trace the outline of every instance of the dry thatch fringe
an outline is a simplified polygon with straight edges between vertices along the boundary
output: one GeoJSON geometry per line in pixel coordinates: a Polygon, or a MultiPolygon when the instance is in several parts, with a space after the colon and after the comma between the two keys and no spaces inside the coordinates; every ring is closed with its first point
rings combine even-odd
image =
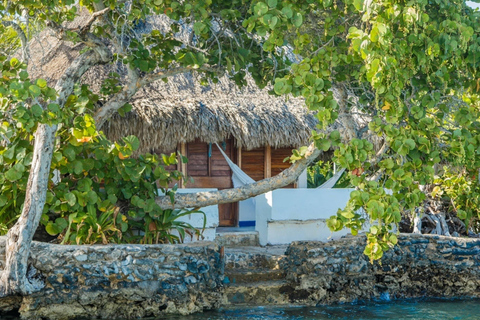
{"type": "Polygon", "coordinates": [[[267,90],[259,90],[250,81],[248,86],[240,90],[228,78],[222,78],[219,83],[206,86],[200,86],[191,74],[176,76],[167,83],[158,83],[143,90],[137,94],[132,104],[134,109],[123,118],[116,114],[103,129],[108,137],[114,140],[132,134],[140,138],[142,153],[154,149],[165,151],[175,149],[178,142],[190,142],[197,138],[208,143],[221,142],[231,136],[235,138],[237,147],[252,149],[268,145],[275,148],[284,147],[296,147],[307,144],[311,131],[317,123],[316,119],[303,105],[302,99],[288,99],[269,95],[267,90]]]}

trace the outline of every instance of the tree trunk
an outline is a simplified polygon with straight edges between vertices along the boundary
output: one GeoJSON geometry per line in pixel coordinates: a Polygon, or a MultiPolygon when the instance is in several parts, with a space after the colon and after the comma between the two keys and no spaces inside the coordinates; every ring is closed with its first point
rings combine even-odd
{"type": "Polygon", "coordinates": [[[175,208],[190,208],[203,207],[211,205],[235,202],[244,200],[267,192],[276,189],[283,187],[294,182],[298,177],[307,167],[311,163],[323,152],[316,148],[313,143],[309,147],[303,159],[297,161],[281,173],[273,177],[261,180],[257,182],[240,187],[210,192],[201,192],[186,194],[175,193],[173,205],[169,197],[165,196],[156,198],[156,202],[162,209],[175,208]]]}
{"type": "MultiPolygon", "coordinates": [[[[31,284],[27,278],[28,258],[33,237],[40,221],[46,198],[51,163],[57,126],[51,126],[40,124],[34,136],[35,140],[33,157],[28,180],[23,211],[18,221],[8,232],[6,244],[6,265],[0,279],[0,297],[15,294],[27,295],[41,288],[31,284]]],[[[76,58],[58,81],[55,88],[58,94],[56,102],[62,108],[68,97],[72,92],[75,84],[86,71],[92,66],[110,61],[112,56],[107,47],[103,45],[87,52],[76,58]]]]}
{"type": "Polygon", "coordinates": [[[35,143],[31,169],[27,186],[27,192],[23,210],[18,222],[8,232],[6,244],[6,266],[1,277],[0,296],[10,295],[16,293],[23,295],[29,294],[42,288],[35,287],[29,282],[26,276],[28,267],[27,262],[30,250],[32,239],[41,217],[45,201],[53,151],[56,126],[39,125],[35,135],[35,143]]]}
{"type": "Polygon", "coordinates": [[[421,208],[417,208],[416,210],[415,208],[415,214],[413,224],[413,234],[421,234],[422,224],[422,217],[423,215],[421,210],[419,209],[421,208]]]}

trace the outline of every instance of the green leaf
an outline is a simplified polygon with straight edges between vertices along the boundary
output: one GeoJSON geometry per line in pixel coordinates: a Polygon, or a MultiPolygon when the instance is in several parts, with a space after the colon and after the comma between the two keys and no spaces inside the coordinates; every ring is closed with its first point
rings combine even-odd
{"type": "Polygon", "coordinates": [[[269,7],[271,8],[275,8],[277,5],[277,0],[268,0],[267,2],[269,7]]]}
{"type": "Polygon", "coordinates": [[[371,31],[370,34],[370,40],[373,42],[378,42],[379,38],[379,31],[377,27],[375,26],[374,26],[371,31]]]}
{"type": "Polygon", "coordinates": [[[69,147],[67,147],[63,150],[63,154],[69,161],[73,161],[75,159],[76,155],[76,154],[73,148],[69,147]]]}
{"type": "Polygon", "coordinates": [[[119,200],[118,199],[114,194],[109,194],[108,196],[108,200],[113,204],[117,204],[115,203],[119,200]]]}
{"type": "Polygon", "coordinates": [[[5,173],[5,178],[11,182],[14,182],[20,179],[25,171],[25,167],[24,165],[20,163],[17,163],[5,173]]]}
{"type": "Polygon", "coordinates": [[[268,6],[263,2],[259,2],[255,5],[254,10],[255,14],[258,16],[262,16],[268,12],[268,6]]]}
{"type": "Polygon", "coordinates": [[[194,25],[194,30],[195,34],[200,35],[207,29],[207,25],[204,23],[200,21],[196,21],[194,25]]]}
{"type": "Polygon", "coordinates": [[[68,226],[68,223],[66,219],[64,218],[57,218],[55,221],[55,223],[59,229],[61,229],[60,233],[61,232],[68,226]]]}
{"type": "Polygon", "coordinates": [[[43,79],[39,78],[40,79],[37,79],[36,83],[38,87],[43,88],[47,87],[47,81],[43,79]]]}
{"type": "Polygon", "coordinates": [[[315,141],[315,144],[317,148],[324,151],[325,152],[329,150],[331,146],[331,141],[328,139],[320,139],[315,141]]]}
{"type": "Polygon", "coordinates": [[[124,140],[127,143],[131,145],[133,151],[137,150],[139,148],[140,144],[140,143],[137,137],[133,135],[127,137],[125,137],[124,140]]]}
{"type": "Polygon", "coordinates": [[[64,197],[67,202],[70,206],[74,206],[76,204],[76,200],[77,200],[74,194],[70,192],[66,194],[65,193],[64,197]]]}
{"type": "Polygon", "coordinates": [[[75,160],[73,166],[74,164],[74,173],[78,175],[82,173],[83,171],[83,165],[81,160],[75,160]]]}
{"type": "Polygon", "coordinates": [[[43,111],[43,109],[38,105],[36,104],[32,106],[31,109],[32,112],[35,117],[40,117],[42,115],[43,111]]]}
{"type": "Polygon", "coordinates": [[[96,192],[92,190],[91,190],[87,192],[86,200],[88,203],[89,204],[93,204],[97,203],[98,197],[96,192]]]}
{"type": "Polygon", "coordinates": [[[463,220],[467,219],[467,212],[463,210],[459,210],[461,209],[457,210],[457,216],[458,218],[463,220]]]}
{"type": "Polygon", "coordinates": [[[351,219],[355,217],[354,213],[352,211],[346,210],[344,210],[339,213],[344,217],[348,219],[351,219]]]}
{"type": "Polygon", "coordinates": [[[298,13],[295,13],[291,20],[295,27],[299,28],[302,25],[303,21],[303,17],[301,13],[297,12],[298,13]]]}
{"type": "Polygon", "coordinates": [[[354,6],[356,10],[361,11],[363,10],[363,5],[364,7],[363,0],[354,0],[353,3],[354,6]]]}
{"type": "Polygon", "coordinates": [[[31,92],[33,97],[38,97],[41,93],[41,89],[36,85],[30,85],[29,87],[29,91],[31,92]]]}
{"type": "Polygon", "coordinates": [[[283,9],[282,7],[282,12],[288,19],[292,18],[293,14],[293,12],[291,8],[289,7],[284,7],[283,9]]]}
{"type": "Polygon", "coordinates": [[[140,70],[144,72],[148,72],[149,70],[149,65],[147,60],[137,60],[137,64],[140,70]]]}
{"type": "Polygon", "coordinates": [[[17,66],[20,62],[17,58],[12,58],[10,61],[10,65],[13,67],[17,66]]]}
{"type": "Polygon", "coordinates": [[[398,240],[396,236],[397,235],[391,234],[389,238],[389,241],[394,245],[396,245],[398,242],[398,240]]]}
{"type": "Polygon", "coordinates": [[[8,199],[4,194],[0,194],[0,207],[1,207],[5,206],[8,201],[8,199]]]}
{"type": "Polygon", "coordinates": [[[54,223],[50,221],[47,225],[45,229],[49,235],[54,236],[55,236],[62,232],[64,230],[62,229],[54,223]]]}

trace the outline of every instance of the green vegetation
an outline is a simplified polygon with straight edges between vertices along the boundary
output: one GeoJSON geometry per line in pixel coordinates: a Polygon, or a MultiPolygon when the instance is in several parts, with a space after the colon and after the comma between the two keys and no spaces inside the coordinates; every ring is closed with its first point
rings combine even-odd
{"type": "Polygon", "coordinates": [[[97,131],[91,114],[99,97],[88,90],[86,86],[79,86],[61,111],[58,105],[50,104],[44,110],[37,103],[28,108],[24,104],[30,99],[47,100],[55,96],[55,90],[47,86],[46,80],[40,79],[32,82],[25,71],[25,65],[15,59],[2,61],[1,67],[3,76],[0,87],[3,101],[0,110],[3,121],[0,132],[9,143],[0,147],[0,171],[4,173],[0,178],[0,226],[3,234],[13,225],[22,211],[33,152],[32,139],[38,123],[63,123],[58,131],[47,194],[41,222],[46,231],[53,236],[61,235],[62,243],[86,244],[119,242],[147,243],[180,242],[187,236],[200,236],[200,232],[187,223],[178,221],[179,217],[193,213],[204,214],[198,211],[178,210],[163,210],[154,202],[157,195],[157,183],[166,195],[176,191],[168,189],[168,185],[183,178],[179,171],[166,171],[164,167],[178,162],[176,154],[158,156],[150,154],[131,157],[140,144],[135,136],[126,137],[120,142],[109,142],[102,133],[97,131]]]}
{"type": "MultiPolygon", "coordinates": [[[[125,225],[139,222],[133,218],[125,220],[112,209],[123,199],[145,218],[152,219],[145,230],[168,215],[154,206],[153,180],[168,181],[158,159],[147,155],[136,161],[119,158],[131,155],[137,140],[127,137],[116,145],[108,142],[95,131],[91,113],[72,110],[73,106],[89,105],[88,110],[99,100],[95,120],[99,127],[115,112],[124,112],[137,89],[154,81],[165,80],[176,74],[193,70],[200,73],[200,81],[206,83],[226,74],[240,86],[246,84],[246,76],[249,72],[260,88],[272,83],[272,94],[303,97],[308,108],[316,112],[322,131],[336,122],[345,125],[343,131],[327,130],[312,134],[315,145],[322,150],[335,149],[333,161],[348,170],[350,183],[357,188],[347,206],[327,222],[333,231],[349,226],[355,234],[365,218],[377,223],[369,232],[365,253],[373,260],[380,259],[385,251],[396,244],[394,228],[404,212],[412,212],[422,204],[427,195],[419,187],[435,183],[435,166],[441,163],[460,169],[464,176],[473,176],[480,167],[479,77],[477,73],[480,60],[479,14],[459,0],[370,1],[290,0],[176,1],[168,0],[114,1],[82,1],[81,5],[98,14],[86,28],[62,30],[58,26],[73,19],[79,13],[72,1],[12,1],[7,8],[0,3],[0,15],[11,18],[25,13],[41,26],[48,26],[66,39],[85,45],[83,62],[118,64],[129,71],[125,86],[116,85],[117,78],[114,74],[102,80],[104,89],[98,98],[80,85],[80,76],[68,78],[76,83],[77,93],[68,92],[67,81],[59,82],[59,88],[74,96],[56,104],[58,96],[40,79],[30,82],[18,67],[18,62],[2,63],[2,118],[13,119],[3,123],[3,132],[14,144],[1,148],[5,184],[2,201],[8,206],[19,209],[3,220],[11,221],[20,209],[29,163],[27,142],[38,123],[61,123],[59,148],[53,155],[53,167],[63,173],[62,182],[47,193],[27,202],[37,201],[41,207],[46,197],[47,205],[43,221],[52,233],[70,230],[66,242],[78,237],[86,242],[90,228],[113,236],[125,225]],[[164,14],[173,20],[171,28],[162,33],[156,29],[137,37],[134,32],[138,24],[151,16],[164,14]],[[101,180],[83,169],[94,170],[96,175],[113,162],[116,169],[104,174],[105,192],[100,191],[101,180]],[[174,37],[184,24],[191,25],[192,32],[184,43],[174,37]],[[368,118],[363,128],[349,124],[349,119],[359,114],[368,118]],[[88,225],[87,232],[76,232],[76,227],[88,225]],[[138,188],[137,197],[130,195],[128,188],[138,188]],[[110,182],[119,177],[123,179],[118,185],[110,182]],[[368,216],[356,214],[362,207],[368,216]],[[115,51],[104,44],[111,41],[115,51]],[[82,220],[84,215],[94,216],[98,216],[82,220]],[[73,203],[78,213],[72,213],[73,203]],[[78,215],[70,220],[70,213],[78,215]]],[[[453,186],[444,192],[457,202],[457,214],[467,220],[480,214],[456,193],[453,186]]],[[[302,148],[293,153],[292,162],[305,157],[307,148],[302,148]]],[[[437,178],[447,182],[447,176],[437,178]]]]}
{"type": "MultiPolygon", "coordinates": [[[[322,161],[320,160],[307,168],[307,188],[316,188],[322,185],[328,180],[333,177],[334,173],[334,164],[330,161],[322,161]]],[[[352,187],[347,173],[344,172],[340,178],[332,188],[348,188],[352,187]]]]}

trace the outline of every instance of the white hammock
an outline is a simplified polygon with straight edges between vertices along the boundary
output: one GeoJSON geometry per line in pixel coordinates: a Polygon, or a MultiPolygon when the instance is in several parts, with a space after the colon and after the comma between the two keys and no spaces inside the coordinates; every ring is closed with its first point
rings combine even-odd
{"type": "Polygon", "coordinates": [[[318,187],[316,188],[333,188],[333,187],[341,177],[343,173],[345,170],[345,168],[343,168],[337,172],[328,180],[318,187]]]}
{"type": "Polygon", "coordinates": [[[235,188],[238,187],[255,182],[255,180],[250,177],[235,164],[227,155],[220,146],[216,143],[215,143],[218,148],[224,157],[232,171],[232,181],[235,188]]]}

